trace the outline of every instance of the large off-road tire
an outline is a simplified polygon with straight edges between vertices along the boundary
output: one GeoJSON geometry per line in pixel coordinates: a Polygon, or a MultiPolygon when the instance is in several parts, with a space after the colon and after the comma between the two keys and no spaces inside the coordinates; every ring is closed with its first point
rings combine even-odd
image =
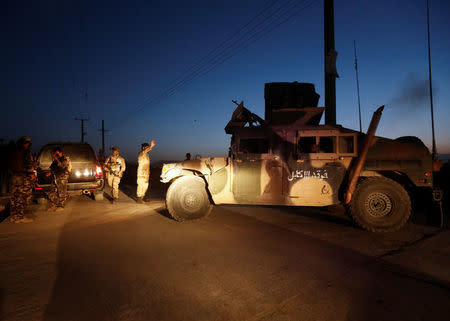
{"type": "Polygon", "coordinates": [[[204,182],[200,177],[192,176],[184,176],[175,180],[170,186],[167,191],[166,198],[166,205],[169,212],[174,219],[178,221],[194,220],[202,218],[208,215],[212,209],[212,205],[208,196],[204,182]]]}
{"type": "Polygon", "coordinates": [[[359,182],[353,195],[349,207],[350,214],[359,226],[373,232],[389,232],[398,230],[405,225],[411,214],[411,203],[409,195],[401,185],[390,179],[382,177],[370,177],[359,182]]]}

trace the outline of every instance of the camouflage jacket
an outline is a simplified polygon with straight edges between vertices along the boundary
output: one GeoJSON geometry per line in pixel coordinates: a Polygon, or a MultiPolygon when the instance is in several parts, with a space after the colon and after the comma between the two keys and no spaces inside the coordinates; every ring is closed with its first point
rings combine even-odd
{"type": "Polygon", "coordinates": [[[141,151],[138,155],[138,163],[137,176],[143,176],[148,177],[150,172],[150,158],[148,154],[150,150],[149,146],[147,148],[141,151]]]}
{"type": "Polygon", "coordinates": [[[12,175],[19,175],[36,174],[37,166],[36,159],[32,153],[31,149],[27,149],[19,148],[11,154],[9,161],[9,170],[12,175]]]}
{"type": "Polygon", "coordinates": [[[64,155],[60,158],[59,159],[59,164],[55,159],[50,166],[50,169],[53,175],[58,179],[68,179],[71,169],[71,162],[69,157],[64,155]]]}
{"type": "Polygon", "coordinates": [[[113,174],[117,176],[122,176],[122,174],[125,170],[126,168],[126,164],[124,158],[120,156],[118,156],[110,155],[105,161],[104,165],[107,172],[111,172],[113,174]]]}

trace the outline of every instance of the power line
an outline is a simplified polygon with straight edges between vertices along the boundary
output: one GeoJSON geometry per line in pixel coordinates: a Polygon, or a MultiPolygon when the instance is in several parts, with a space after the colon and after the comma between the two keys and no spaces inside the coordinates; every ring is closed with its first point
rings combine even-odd
{"type": "MultiPolygon", "coordinates": [[[[262,9],[259,13],[243,26],[222,42],[188,69],[184,74],[176,78],[167,89],[163,90],[159,95],[148,99],[138,107],[134,114],[142,110],[146,105],[156,103],[174,94],[187,84],[209,72],[216,67],[245,49],[253,43],[282,24],[286,22],[299,13],[312,5],[317,0],[313,0],[308,3],[305,1],[291,5],[292,0],[290,0],[276,8],[262,19],[258,19],[279,1],[272,1],[262,9]],[[211,55],[237,35],[242,32],[256,20],[259,20],[255,26],[247,30],[245,34],[240,36],[225,48],[218,53],[211,55]],[[271,19],[273,20],[265,25],[262,24],[271,19]],[[208,61],[204,64],[201,63],[206,60],[208,61]]],[[[129,118],[132,114],[129,114],[129,118]]]]}
{"type": "Polygon", "coordinates": [[[275,0],[273,1],[272,1],[265,7],[255,16],[248,22],[230,35],[218,45],[207,53],[206,55],[201,58],[184,72],[183,74],[179,76],[174,80],[169,83],[169,87],[173,83],[177,83],[180,78],[183,78],[184,74],[185,74],[196,68],[205,60],[234,37],[237,35],[253,22],[255,20],[276,3],[280,1],[279,0],[275,0]]]}
{"type": "MultiPolygon", "coordinates": [[[[277,23],[273,22],[257,32],[252,35],[246,40],[247,42],[244,46],[240,46],[240,43],[233,46],[233,49],[235,47],[239,48],[235,51],[231,51],[222,55],[219,59],[214,61],[213,64],[208,67],[203,68],[199,71],[194,74],[192,78],[180,84],[180,88],[184,86],[187,81],[193,80],[202,76],[208,73],[216,67],[239,53],[264,36],[273,30],[280,25],[286,22],[301,11],[312,5],[312,2],[307,5],[299,10],[293,12],[285,19],[277,23]],[[271,27],[272,29],[266,30],[271,27]],[[263,34],[261,33],[266,32],[263,34]]],[[[170,90],[170,91],[167,95],[167,98],[171,96],[177,91],[175,87],[174,90],[170,90]]],[[[287,10],[289,11],[285,11],[283,15],[284,15],[291,10],[287,10]]]]}
{"type": "MultiPolygon", "coordinates": [[[[252,32],[258,27],[274,16],[289,3],[293,0],[289,0],[288,2],[283,5],[279,7],[267,17],[262,20],[259,24],[254,26],[248,30],[246,34],[242,37],[233,43],[227,46],[222,52],[218,54],[209,61],[210,66],[204,65],[197,71],[186,77],[188,78],[178,83],[173,87],[168,90],[170,97],[170,92],[181,84],[182,85],[186,82],[195,79],[197,75],[201,75],[205,74],[218,65],[240,52],[254,42],[249,43],[243,47],[242,46],[246,41],[251,40],[254,36],[259,34],[267,29],[267,26],[261,30],[258,30],[249,37],[247,36],[252,32]],[[238,49],[234,53],[230,55],[234,49],[238,49]],[[202,73],[206,68],[207,72],[202,73]],[[225,57],[225,59],[221,58],[225,57]]],[[[299,4],[298,4],[285,10],[284,14],[288,12],[299,4]]]]}
{"type": "MultiPolygon", "coordinates": [[[[256,15],[248,22],[234,32],[213,49],[209,51],[206,55],[201,58],[189,68],[185,72],[167,85],[166,89],[162,91],[159,95],[155,97],[151,97],[145,100],[142,104],[138,106],[140,111],[144,107],[144,105],[153,103],[161,97],[165,98],[164,96],[167,91],[176,86],[192,73],[196,72],[191,70],[198,68],[203,68],[202,65],[209,64],[217,55],[221,55],[223,53],[219,53],[214,55],[212,54],[222,47],[240,33],[244,31],[249,25],[260,17],[265,12],[271,7],[276,4],[280,0],[276,0],[272,1],[267,5],[256,15]],[[204,64],[201,64],[206,60],[208,61],[204,64]]],[[[289,2],[293,0],[288,0],[289,2]]]]}

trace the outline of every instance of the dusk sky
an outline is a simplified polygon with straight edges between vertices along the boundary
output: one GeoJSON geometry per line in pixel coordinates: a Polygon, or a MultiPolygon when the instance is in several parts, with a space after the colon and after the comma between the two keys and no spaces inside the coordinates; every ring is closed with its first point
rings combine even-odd
{"type": "MultiPolygon", "coordinates": [[[[187,152],[204,156],[223,156],[227,155],[230,136],[223,130],[235,107],[231,100],[244,101],[245,107],[264,118],[264,82],[313,82],[320,96],[319,107],[324,105],[323,0],[262,0],[124,1],[112,0],[104,1],[62,0],[22,1],[3,1],[1,11],[3,48],[1,52],[2,68],[1,86],[2,99],[1,138],[7,141],[26,135],[32,138],[35,153],[43,144],[54,141],[80,141],[80,122],[74,118],[85,117],[86,140],[98,151],[101,146],[101,120],[105,119],[106,147],[119,146],[128,161],[135,162],[141,143],[154,139],[157,144],[150,154],[153,160],[182,159],[187,152]]],[[[337,122],[345,127],[359,130],[353,39],[357,46],[363,130],[366,131],[373,112],[380,104],[386,106],[376,135],[392,138],[415,134],[431,148],[431,127],[428,88],[428,72],[426,0],[341,0],[335,0],[335,46],[338,53],[337,68],[340,78],[336,79],[337,102],[337,122]]],[[[430,0],[430,30],[436,140],[439,153],[450,153],[450,65],[450,0],[430,0]]]]}

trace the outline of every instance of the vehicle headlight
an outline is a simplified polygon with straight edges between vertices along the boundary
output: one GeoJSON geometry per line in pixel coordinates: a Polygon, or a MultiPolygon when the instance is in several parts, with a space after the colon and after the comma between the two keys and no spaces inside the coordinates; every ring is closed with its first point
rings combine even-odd
{"type": "Polygon", "coordinates": [[[179,176],[181,172],[181,168],[178,163],[173,163],[171,164],[164,164],[162,168],[161,175],[161,180],[162,182],[166,182],[170,181],[173,177],[179,176]]]}
{"type": "Polygon", "coordinates": [[[162,169],[162,173],[164,173],[170,170],[171,169],[172,169],[177,165],[175,164],[164,164],[162,169]]]}

